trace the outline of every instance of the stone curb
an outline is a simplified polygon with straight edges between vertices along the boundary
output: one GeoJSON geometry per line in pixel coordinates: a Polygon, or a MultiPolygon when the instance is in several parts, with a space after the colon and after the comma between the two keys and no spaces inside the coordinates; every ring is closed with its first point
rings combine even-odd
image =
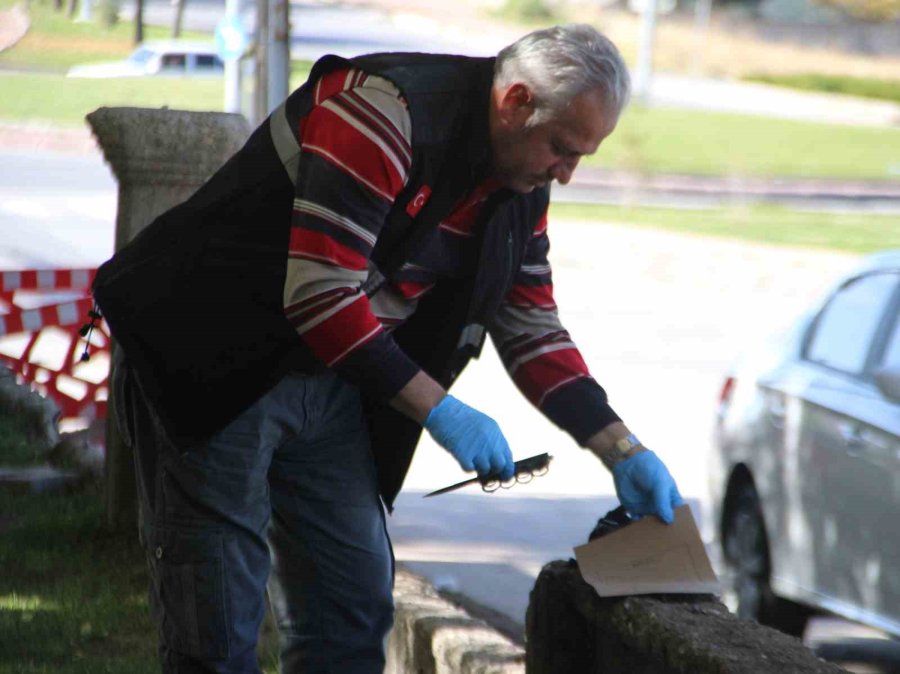
{"type": "Polygon", "coordinates": [[[473,618],[462,609],[443,599],[427,581],[398,566],[394,589],[395,611],[395,623],[389,638],[386,674],[405,674],[410,671],[419,674],[525,674],[524,651],[484,622],[473,618]]]}
{"type": "Polygon", "coordinates": [[[836,674],[845,670],[820,659],[799,640],[751,621],[738,619],[711,595],[655,595],[601,599],[582,578],[575,562],[552,561],[543,568],[532,591],[528,614],[528,674],[632,674],[645,671],[660,674],[836,674]]]}

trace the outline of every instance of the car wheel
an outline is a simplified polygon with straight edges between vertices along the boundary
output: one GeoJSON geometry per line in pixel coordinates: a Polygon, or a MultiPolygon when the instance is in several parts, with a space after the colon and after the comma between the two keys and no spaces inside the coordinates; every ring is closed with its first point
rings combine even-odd
{"type": "Polygon", "coordinates": [[[769,584],[770,570],[769,546],[758,498],[754,489],[745,485],[736,496],[723,533],[725,559],[732,574],[731,590],[734,596],[734,611],[739,618],[752,619],[796,637],[802,637],[810,615],[808,608],[774,595],[769,584]]]}

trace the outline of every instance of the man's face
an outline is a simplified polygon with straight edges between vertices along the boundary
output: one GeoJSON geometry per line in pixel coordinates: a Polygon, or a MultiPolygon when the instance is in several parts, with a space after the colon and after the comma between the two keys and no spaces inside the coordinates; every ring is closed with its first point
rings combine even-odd
{"type": "Polygon", "coordinates": [[[497,92],[495,114],[495,121],[492,125],[492,140],[494,172],[503,185],[516,192],[526,193],[553,180],[561,184],[568,184],[581,157],[595,153],[603,140],[613,132],[619,116],[607,110],[600,93],[591,91],[576,96],[565,109],[554,117],[531,127],[526,126],[527,120],[534,114],[533,99],[530,90],[522,84],[514,84],[504,92],[497,92]]]}

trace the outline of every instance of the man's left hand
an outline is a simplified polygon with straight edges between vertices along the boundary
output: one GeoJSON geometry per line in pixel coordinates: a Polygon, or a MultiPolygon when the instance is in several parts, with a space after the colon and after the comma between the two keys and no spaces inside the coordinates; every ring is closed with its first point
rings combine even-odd
{"type": "Polygon", "coordinates": [[[675,482],[663,462],[651,450],[643,450],[618,463],[612,469],[616,491],[621,503],[632,517],[637,518],[647,515],[655,515],[668,525],[674,521],[673,509],[685,503],[679,492],[675,482]]]}

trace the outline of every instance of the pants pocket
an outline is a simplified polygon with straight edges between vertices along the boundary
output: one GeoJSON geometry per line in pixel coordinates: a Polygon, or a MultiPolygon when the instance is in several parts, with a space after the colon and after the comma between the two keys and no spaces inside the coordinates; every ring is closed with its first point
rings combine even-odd
{"type": "Polygon", "coordinates": [[[229,622],[223,553],[223,535],[218,532],[190,532],[162,528],[156,530],[147,540],[154,585],[154,612],[164,644],[173,651],[196,658],[220,659],[229,657],[230,626],[229,622]]]}

